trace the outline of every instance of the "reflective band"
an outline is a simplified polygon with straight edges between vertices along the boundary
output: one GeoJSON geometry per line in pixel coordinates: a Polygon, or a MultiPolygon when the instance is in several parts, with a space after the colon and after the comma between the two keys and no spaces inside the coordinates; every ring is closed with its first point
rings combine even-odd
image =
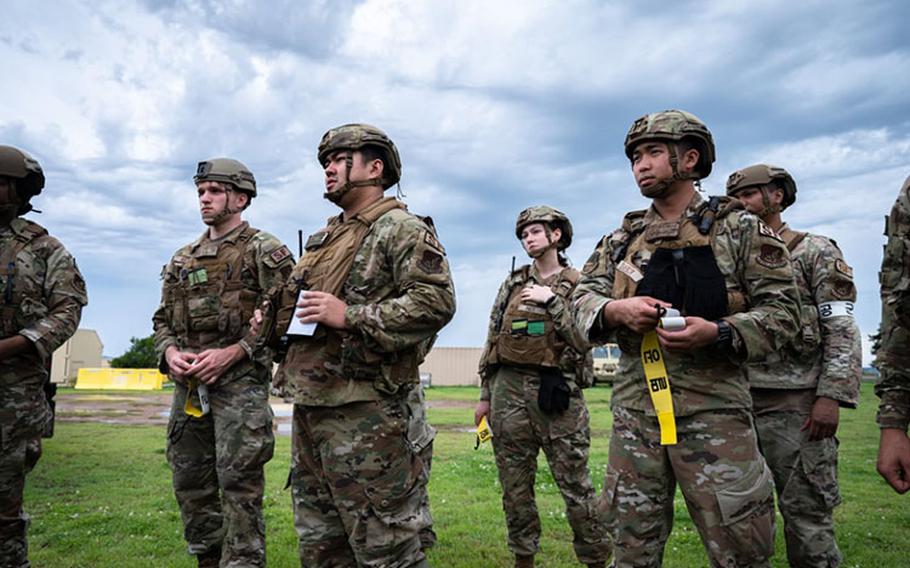
{"type": "Polygon", "coordinates": [[[641,357],[646,379],[646,385],[660,425],[661,445],[675,445],[677,441],[676,426],[670,384],[656,332],[652,331],[644,335],[641,347],[641,357]]]}
{"type": "Polygon", "coordinates": [[[832,302],[827,302],[818,305],[818,311],[820,319],[829,319],[829,318],[842,316],[853,317],[854,307],[854,303],[849,301],[836,301],[832,302]]]}

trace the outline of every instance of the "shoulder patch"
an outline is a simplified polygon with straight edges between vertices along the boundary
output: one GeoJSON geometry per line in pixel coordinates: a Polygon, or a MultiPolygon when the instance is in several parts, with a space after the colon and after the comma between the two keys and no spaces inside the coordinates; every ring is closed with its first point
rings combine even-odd
{"type": "Polygon", "coordinates": [[[421,258],[417,260],[416,266],[425,273],[430,274],[439,274],[443,272],[443,257],[439,252],[428,249],[423,251],[421,258]]]}
{"type": "Polygon", "coordinates": [[[761,245],[759,253],[755,260],[760,265],[770,269],[776,269],[787,265],[787,260],[784,254],[784,250],[782,247],[773,245],[765,244],[761,245]]]}
{"type": "Polygon", "coordinates": [[[771,227],[767,225],[764,221],[758,220],[759,233],[764,236],[771,238],[779,242],[784,242],[781,238],[771,227]]]}
{"type": "Polygon", "coordinates": [[[277,264],[292,256],[290,250],[286,245],[282,245],[269,253],[270,258],[277,264]]]}
{"type": "Polygon", "coordinates": [[[443,254],[445,254],[445,251],[443,247],[431,230],[425,231],[424,241],[428,246],[434,249],[443,254]]]}
{"type": "Polygon", "coordinates": [[[836,271],[844,275],[848,278],[853,278],[853,270],[845,261],[841,259],[837,259],[835,262],[835,267],[836,271]]]}

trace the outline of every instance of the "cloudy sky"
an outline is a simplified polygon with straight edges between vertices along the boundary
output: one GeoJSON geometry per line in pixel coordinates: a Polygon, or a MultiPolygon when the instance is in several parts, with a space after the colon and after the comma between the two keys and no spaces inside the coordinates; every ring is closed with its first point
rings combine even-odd
{"type": "Polygon", "coordinates": [[[876,275],[881,257],[883,219],[910,169],[910,43],[905,36],[910,7],[904,0],[707,2],[481,1],[366,0],[362,1],[60,1],[47,8],[38,2],[5,1],[0,28],[0,143],[21,146],[41,160],[49,183],[34,203],[44,213],[29,215],[60,237],[77,258],[91,288],[82,326],[99,330],[108,356],[122,353],[132,336],[147,336],[160,291],[159,271],[175,249],[202,233],[192,179],[197,161],[216,156],[237,157],[256,173],[260,195],[246,215],[252,224],[275,234],[296,249],[297,230],[313,233],[335,209],[321,198],[323,176],[314,152],[324,130],[346,122],[371,122],[386,130],[399,147],[404,165],[402,187],[412,211],[433,216],[449,254],[458,293],[458,314],[440,337],[441,346],[481,346],[492,298],[514,255],[524,257],[512,231],[516,214],[529,204],[548,203],[568,212],[577,232],[569,257],[581,266],[600,236],[615,229],[625,211],[644,207],[621,148],[625,132],[638,115],[667,108],[684,108],[704,119],[719,146],[715,173],[703,183],[708,194],[721,193],[729,172],[763,160],[788,168],[799,184],[798,203],[786,213],[791,226],[835,237],[854,268],[859,292],[858,319],[864,335],[875,331],[880,317],[876,275]]]}

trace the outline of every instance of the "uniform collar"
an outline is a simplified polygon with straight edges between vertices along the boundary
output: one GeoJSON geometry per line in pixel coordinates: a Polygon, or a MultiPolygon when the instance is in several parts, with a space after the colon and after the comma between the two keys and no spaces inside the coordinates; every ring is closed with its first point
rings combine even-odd
{"type": "Polygon", "coordinates": [[[249,222],[244,221],[224,236],[217,239],[210,239],[208,229],[190,245],[191,250],[194,251],[203,244],[209,243],[214,244],[229,243],[233,243],[245,229],[249,227],[249,222]]]}

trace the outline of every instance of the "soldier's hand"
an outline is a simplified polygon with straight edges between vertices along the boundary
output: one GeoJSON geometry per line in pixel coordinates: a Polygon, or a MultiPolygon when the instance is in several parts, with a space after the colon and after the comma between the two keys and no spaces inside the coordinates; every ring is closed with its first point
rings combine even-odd
{"type": "Polygon", "coordinates": [[[483,417],[487,417],[489,423],[490,405],[490,401],[486,400],[481,400],[483,401],[479,401],[475,409],[474,420],[474,425],[477,426],[480,422],[483,417]]]}
{"type": "Polygon", "coordinates": [[[881,432],[880,444],[877,463],[877,470],[887,482],[897,493],[902,494],[910,490],[910,439],[904,431],[896,428],[883,428],[881,432]]]}
{"type": "Polygon", "coordinates": [[[838,427],[839,419],[839,403],[835,400],[825,397],[818,397],[813,405],[810,415],[802,427],[802,431],[808,430],[809,441],[815,441],[830,437],[835,435],[838,427]]]}
{"type": "Polygon", "coordinates": [[[210,385],[214,383],[235,364],[246,357],[246,353],[240,346],[235,344],[225,348],[207,349],[198,354],[196,361],[192,368],[192,375],[196,377],[201,383],[210,385]]]}
{"type": "Polygon", "coordinates": [[[319,323],[335,329],[347,329],[347,324],[345,318],[345,312],[347,304],[333,295],[324,292],[312,291],[306,291],[297,305],[298,310],[295,315],[304,323],[319,323]]]}
{"type": "Polygon", "coordinates": [[[687,316],[685,329],[671,331],[661,328],[656,329],[659,341],[662,347],[671,351],[685,351],[707,346],[713,343],[718,338],[718,328],[717,324],[699,317],[687,316]]]}
{"type": "Polygon", "coordinates": [[[189,373],[196,359],[197,355],[193,353],[180,351],[178,348],[172,345],[166,349],[165,356],[169,369],[170,373],[174,380],[182,384],[186,384],[185,378],[189,373]]]}
{"type": "Polygon", "coordinates": [[[523,288],[520,293],[521,300],[524,302],[534,302],[540,304],[544,304],[556,294],[547,286],[543,286],[534,284],[523,288]]]}
{"type": "Polygon", "coordinates": [[[262,323],[263,319],[262,311],[258,308],[254,310],[253,316],[249,319],[250,333],[254,335],[258,335],[260,327],[262,323]]]}
{"type": "Polygon", "coordinates": [[[638,296],[619,300],[613,300],[605,305],[603,311],[604,318],[608,326],[613,327],[623,325],[637,333],[643,334],[655,328],[659,319],[657,305],[668,308],[673,306],[669,303],[646,296],[638,296]]]}

